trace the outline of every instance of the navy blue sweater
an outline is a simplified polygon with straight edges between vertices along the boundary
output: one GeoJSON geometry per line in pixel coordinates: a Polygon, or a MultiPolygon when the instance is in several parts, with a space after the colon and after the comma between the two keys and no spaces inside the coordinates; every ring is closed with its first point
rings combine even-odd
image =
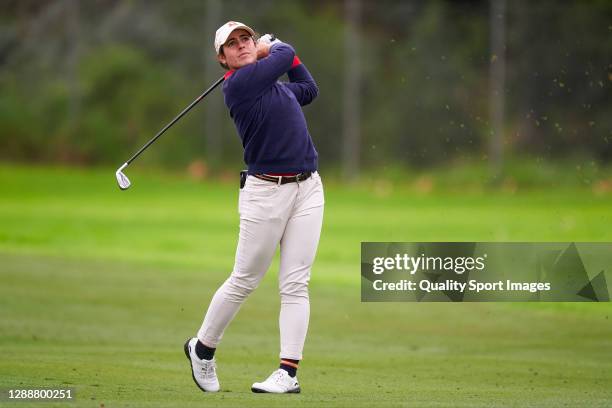
{"type": "Polygon", "coordinates": [[[228,71],[223,86],[225,101],[242,141],[244,149],[244,161],[248,166],[248,174],[271,173],[296,173],[317,170],[318,155],[311,138],[301,106],[309,104],[318,94],[317,85],[307,69],[295,55],[295,50],[289,45],[282,42],[272,45],[268,56],[234,71],[228,71]],[[277,80],[287,72],[290,83],[282,83],[277,80]]]}

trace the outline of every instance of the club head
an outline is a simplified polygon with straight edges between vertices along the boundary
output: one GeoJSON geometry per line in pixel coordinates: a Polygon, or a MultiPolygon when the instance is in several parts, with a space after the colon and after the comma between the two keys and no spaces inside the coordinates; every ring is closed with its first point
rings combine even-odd
{"type": "Polygon", "coordinates": [[[116,177],[119,187],[121,190],[125,190],[129,188],[131,184],[130,180],[128,179],[126,175],[122,172],[124,168],[128,166],[128,163],[124,163],[116,172],[116,177]]]}

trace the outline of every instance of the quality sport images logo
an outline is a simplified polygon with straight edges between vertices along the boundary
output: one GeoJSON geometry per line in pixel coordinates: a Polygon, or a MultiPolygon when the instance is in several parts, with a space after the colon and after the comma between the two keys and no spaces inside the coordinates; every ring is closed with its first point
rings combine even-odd
{"type": "Polygon", "coordinates": [[[469,302],[494,301],[609,301],[609,294],[604,271],[612,262],[612,243],[491,243],[457,242],[399,243],[363,242],[361,255],[362,301],[436,301],[469,302]],[[584,265],[590,265],[590,273],[584,265]]]}

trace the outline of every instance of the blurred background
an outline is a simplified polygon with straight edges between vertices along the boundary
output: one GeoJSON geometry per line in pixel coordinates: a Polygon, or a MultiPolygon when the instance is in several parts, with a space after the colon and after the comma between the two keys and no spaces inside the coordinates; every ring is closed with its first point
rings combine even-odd
{"type": "MultiPolygon", "coordinates": [[[[319,152],[321,171],[355,179],[376,171],[377,176],[392,178],[409,171],[462,170],[484,182],[530,183],[569,180],[601,190],[611,189],[608,170],[612,154],[612,2],[606,0],[583,2],[478,0],[466,1],[244,1],[154,1],[2,0],[0,15],[0,159],[4,161],[118,166],[224,72],[216,61],[212,45],[215,30],[228,19],[242,21],[263,34],[270,32],[293,45],[319,84],[321,97],[305,109],[311,133],[319,152]]],[[[242,147],[218,89],[142,156],[138,165],[189,170],[193,176],[203,178],[242,168],[242,147]]]]}

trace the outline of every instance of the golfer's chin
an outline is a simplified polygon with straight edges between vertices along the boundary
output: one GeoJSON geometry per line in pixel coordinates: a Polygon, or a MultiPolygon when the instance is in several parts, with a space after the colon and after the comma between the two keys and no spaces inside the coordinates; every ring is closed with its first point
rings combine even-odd
{"type": "Polygon", "coordinates": [[[245,66],[253,63],[257,60],[256,56],[252,55],[246,55],[243,57],[239,57],[235,63],[234,66],[235,70],[245,66]]]}

